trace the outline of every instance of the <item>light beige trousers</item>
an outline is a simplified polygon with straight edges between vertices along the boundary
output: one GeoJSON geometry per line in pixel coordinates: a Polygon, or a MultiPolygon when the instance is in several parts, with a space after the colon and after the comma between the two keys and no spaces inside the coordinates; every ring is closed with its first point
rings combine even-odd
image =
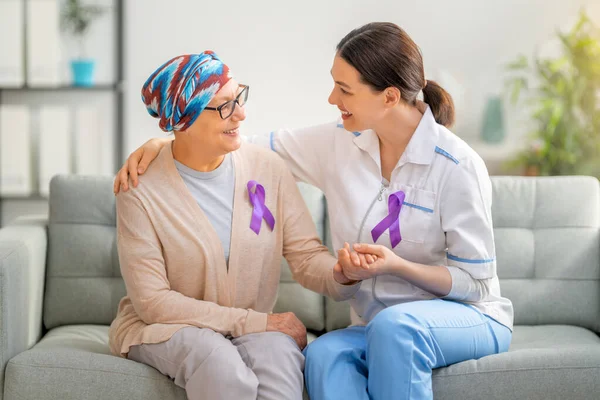
{"type": "Polygon", "coordinates": [[[178,331],[166,342],[155,344],[144,344],[130,347],[128,358],[151,366],[173,379],[175,384],[185,389],[189,400],[222,399],[301,400],[304,386],[303,378],[304,356],[291,336],[276,332],[269,332],[245,335],[234,339],[229,339],[209,329],[189,327],[178,331]]]}

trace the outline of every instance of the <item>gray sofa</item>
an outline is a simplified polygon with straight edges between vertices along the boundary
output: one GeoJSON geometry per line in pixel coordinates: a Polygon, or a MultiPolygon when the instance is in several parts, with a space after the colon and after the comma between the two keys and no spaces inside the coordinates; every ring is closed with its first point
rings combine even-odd
{"type": "MultiPolygon", "coordinates": [[[[115,211],[110,178],[72,177],[56,177],[51,184],[49,221],[24,220],[0,230],[0,359],[2,368],[0,392],[6,400],[71,399],[149,400],[185,399],[185,392],[151,367],[110,355],[107,344],[108,327],[116,312],[118,302],[126,291],[120,275],[115,239],[115,211]]],[[[498,265],[503,294],[514,302],[516,322],[512,344],[509,352],[464,362],[434,371],[433,385],[436,399],[600,399],[600,276],[600,193],[598,180],[586,177],[537,178],[494,177],[494,218],[498,265]]],[[[293,281],[284,264],[277,311],[293,310],[314,334],[348,326],[348,304],[332,302],[305,290],[293,281]]],[[[300,185],[320,233],[328,232],[324,202],[320,193],[314,189],[300,185]]]]}

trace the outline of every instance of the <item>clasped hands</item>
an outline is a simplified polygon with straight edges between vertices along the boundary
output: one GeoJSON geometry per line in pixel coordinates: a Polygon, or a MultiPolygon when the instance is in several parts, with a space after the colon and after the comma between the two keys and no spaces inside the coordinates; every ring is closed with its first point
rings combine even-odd
{"type": "Polygon", "coordinates": [[[381,245],[355,244],[351,248],[349,244],[345,243],[343,248],[337,251],[338,261],[334,267],[334,279],[339,283],[348,285],[380,275],[392,273],[391,271],[402,259],[396,255],[393,251],[386,247],[381,245]]]}

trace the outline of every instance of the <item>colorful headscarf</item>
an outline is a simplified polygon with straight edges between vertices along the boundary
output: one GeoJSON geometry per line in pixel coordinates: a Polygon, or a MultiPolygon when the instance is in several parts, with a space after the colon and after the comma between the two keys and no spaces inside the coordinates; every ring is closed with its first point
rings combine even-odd
{"type": "Polygon", "coordinates": [[[168,61],[151,74],[143,86],[141,96],[149,114],[160,119],[159,126],[165,132],[185,130],[190,127],[215,95],[231,78],[229,69],[213,51],[207,50],[200,54],[184,55],[178,56],[168,61]]]}

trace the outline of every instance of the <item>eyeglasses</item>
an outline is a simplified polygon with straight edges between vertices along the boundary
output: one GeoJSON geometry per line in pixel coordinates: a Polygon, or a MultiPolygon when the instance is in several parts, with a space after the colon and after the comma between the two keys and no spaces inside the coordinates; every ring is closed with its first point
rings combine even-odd
{"type": "Polygon", "coordinates": [[[235,99],[226,102],[217,107],[205,107],[205,110],[210,110],[219,111],[220,117],[224,120],[228,118],[232,115],[235,110],[236,104],[242,107],[246,104],[248,98],[249,90],[249,86],[245,85],[240,85],[240,87],[243,87],[242,91],[237,95],[235,99]]]}

